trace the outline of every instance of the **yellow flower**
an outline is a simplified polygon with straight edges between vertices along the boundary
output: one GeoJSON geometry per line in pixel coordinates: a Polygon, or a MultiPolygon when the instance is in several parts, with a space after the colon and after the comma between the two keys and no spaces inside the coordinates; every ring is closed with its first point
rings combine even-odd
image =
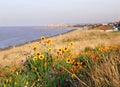
{"type": "Polygon", "coordinates": [[[39,58],[35,56],[34,58],[33,56],[33,61],[35,61],[39,58]]]}
{"type": "Polygon", "coordinates": [[[36,54],[38,57],[41,53],[40,52],[36,52],[36,54]]]}
{"type": "Polygon", "coordinates": [[[45,42],[49,44],[53,41],[50,39],[49,39],[45,42]]]}
{"type": "Polygon", "coordinates": [[[44,59],[44,55],[41,54],[39,57],[39,59],[43,60],[44,59]]]}
{"type": "Polygon", "coordinates": [[[59,48],[58,51],[61,52],[62,50],[63,49],[59,48]]]}
{"type": "Polygon", "coordinates": [[[38,48],[35,46],[33,46],[33,50],[36,50],[38,48]]]}
{"type": "Polygon", "coordinates": [[[27,82],[29,81],[25,82],[25,86],[28,86],[29,82],[27,82]]]}
{"type": "Polygon", "coordinates": [[[14,82],[14,85],[17,85],[17,82],[14,82]]]}
{"type": "Polygon", "coordinates": [[[68,47],[65,47],[64,50],[64,52],[67,52],[68,51],[68,47]]]}
{"type": "Polygon", "coordinates": [[[71,77],[74,78],[77,76],[74,74],[72,74],[71,77]]]}
{"type": "Polygon", "coordinates": [[[51,51],[53,49],[49,48],[48,47],[48,51],[51,51]]]}
{"type": "Polygon", "coordinates": [[[45,36],[41,36],[41,40],[44,40],[45,38],[45,36]]]}
{"type": "Polygon", "coordinates": [[[6,83],[8,83],[8,79],[6,79],[6,83]]]}
{"type": "Polygon", "coordinates": [[[66,58],[66,63],[71,63],[71,59],[70,58],[66,58]]]}
{"type": "Polygon", "coordinates": [[[30,55],[27,55],[26,59],[29,59],[30,57],[30,55]]]}
{"type": "Polygon", "coordinates": [[[6,84],[4,84],[3,87],[6,87],[6,84]]]}
{"type": "Polygon", "coordinates": [[[74,44],[73,40],[71,43],[70,41],[70,45],[74,45],[74,44]]]}
{"type": "Polygon", "coordinates": [[[16,73],[17,76],[19,74],[17,70],[16,73]]]}

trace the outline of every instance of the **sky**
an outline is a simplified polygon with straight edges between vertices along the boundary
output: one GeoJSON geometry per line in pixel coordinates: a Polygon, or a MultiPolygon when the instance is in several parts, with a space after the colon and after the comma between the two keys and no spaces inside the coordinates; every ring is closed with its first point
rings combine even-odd
{"type": "Polygon", "coordinates": [[[109,22],[120,21],[120,0],[0,0],[0,26],[42,26],[52,24],[76,24],[93,23],[104,23],[109,22]]]}

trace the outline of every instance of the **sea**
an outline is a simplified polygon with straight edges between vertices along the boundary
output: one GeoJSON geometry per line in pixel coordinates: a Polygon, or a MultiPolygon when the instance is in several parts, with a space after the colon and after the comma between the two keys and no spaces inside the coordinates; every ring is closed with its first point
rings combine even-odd
{"type": "Polygon", "coordinates": [[[20,27],[16,26],[18,27],[0,27],[0,49],[2,49],[15,46],[29,42],[36,40],[37,40],[42,36],[49,37],[65,33],[70,31],[73,29],[67,28],[58,28],[42,27],[42,26],[40,27],[36,26],[38,27],[34,27],[26,26],[28,27],[24,26],[26,27],[20,27]]]}

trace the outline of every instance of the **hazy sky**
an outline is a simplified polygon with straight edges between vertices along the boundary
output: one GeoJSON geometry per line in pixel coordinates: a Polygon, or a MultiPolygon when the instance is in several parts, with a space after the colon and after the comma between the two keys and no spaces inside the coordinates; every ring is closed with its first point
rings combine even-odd
{"type": "Polygon", "coordinates": [[[95,23],[106,22],[119,21],[120,19],[120,0],[0,0],[0,26],[30,26],[28,25],[35,26],[51,24],[64,23],[70,24],[68,23],[95,23]]]}

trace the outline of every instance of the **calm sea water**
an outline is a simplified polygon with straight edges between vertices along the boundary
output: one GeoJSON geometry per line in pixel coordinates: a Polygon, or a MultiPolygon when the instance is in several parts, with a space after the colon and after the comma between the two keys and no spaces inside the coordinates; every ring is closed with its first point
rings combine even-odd
{"type": "Polygon", "coordinates": [[[63,33],[70,31],[72,29],[63,28],[65,29],[45,29],[42,27],[0,27],[0,48],[6,48],[8,47],[17,45],[25,43],[31,41],[39,39],[41,36],[45,36],[48,37],[63,33]]]}

